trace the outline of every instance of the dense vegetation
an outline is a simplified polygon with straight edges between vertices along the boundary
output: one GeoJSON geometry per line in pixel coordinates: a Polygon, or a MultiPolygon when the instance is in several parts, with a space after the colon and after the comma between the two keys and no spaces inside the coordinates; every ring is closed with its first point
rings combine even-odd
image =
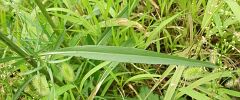
{"type": "Polygon", "coordinates": [[[225,100],[240,99],[240,36],[240,11],[239,0],[0,0],[0,7],[0,100],[27,100],[31,99],[68,100],[100,99],[153,100],[189,100],[194,99],[205,100],[214,99],[225,100]]]}

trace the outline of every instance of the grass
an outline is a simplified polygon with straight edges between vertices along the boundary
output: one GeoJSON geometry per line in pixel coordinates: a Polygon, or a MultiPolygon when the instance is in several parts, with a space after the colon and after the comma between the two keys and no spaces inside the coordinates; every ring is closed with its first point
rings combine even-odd
{"type": "Polygon", "coordinates": [[[239,22],[240,0],[132,0],[82,0],[78,1],[70,0],[46,0],[42,1],[38,0],[0,0],[0,41],[0,99],[19,99],[23,100],[34,99],[54,99],[73,100],[98,99],[157,100],[167,100],[211,99],[222,99],[226,100],[239,99],[240,89],[239,83],[240,71],[239,67],[240,49],[240,31],[239,22]]]}

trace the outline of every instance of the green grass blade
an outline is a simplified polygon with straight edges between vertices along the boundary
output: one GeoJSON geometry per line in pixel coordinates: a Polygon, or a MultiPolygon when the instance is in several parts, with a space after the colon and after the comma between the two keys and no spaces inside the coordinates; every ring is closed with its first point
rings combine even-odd
{"type": "Polygon", "coordinates": [[[151,79],[155,77],[161,77],[161,75],[153,74],[141,74],[134,76],[129,78],[129,79],[126,80],[124,84],[126,84],[131,81],[134,81],[146,79],[151,79]]]}
{"type": "Polygon", "coordinates": [[[181,15],[182,12],[180,12],[167,19],[163,21],[151,32],[148,34],[150,35],[147,41],[147,45],[148,44],[151,42],[149,41],[153,41],[152,40],[162,29],[164,27],[169,23],[171,22],[176,18],[181,15]]]}
{"type": "Polygon", "coordinates": [[[236,18],[236,20],[237,18],[240,23],[240,12],[239,14],[240,10],[240,7],[238,3],[234,0],[224,0],[228,5],[230,7],[236,18]]]}
{"type": "MultiPolygon", "coordinates": [[[[203,86],[200,86],[196,88],[196,90],[197,90],[202,93],[204,93],[208,95],[208,97],[213,97],[212,100],[214,98],[220,100],[232,100],[230,99],[225,96],[218,93],[218,94],[211,92],[215,90],[214,89],[210,89],[203,86]]],[[[194,90],[195,90],[195,89],[194,89],[194,90]]]]}
{"type": "Polygon", "coordinates": [[[210,98],[203,94],[191,89],[186,88],[183,88],[179,90],[184,93],[197,100],[212,100],[210,98]]]}
{"type": "Polygon", "coordinates": [[[3,63],[8,62],[14,60],[18,60],[22,58],[20,57],[5,57],[7,58],[2,58],[0,59],[0,63],[3,63]]]}
{"type": "Polygon", "coordinates": [[[55,13],[50,13],[50,14],[61,18],[67,21],[69,21],[77,24],[82,25],[87,29],[93,31],[95,34],[96,32],[96,27],[94,26],[87,20],[83,17],[81,16],[76,16],[78,17],[67,15],[55,13]]]}
{"type": "Polygon", "coordinates": [[[114,79],[108,81],[107,82],[100,95],[100,96],[104,96],[106,94],[114,80],[114,79]]]}
{"type": "Polygon", "coordinates": [[[63,8],[47,8],[46,11],[51,12],[57,11],[55,12],[59,11],[60,12],[64,12],[68,14],[73,15],[76,17],[80,16],[69,9],[63,8]]]}
{"type": "MultiPolygon", "coordinates": [[[[112,32],[111,27],[109,27],[105,29],[102,34],[100,38],[97,43],[99,45],[103,45],[107,44],[107,43],[111,37],[112,36],[112,32]]],[[[125,13],[129,12],[128,11],[128,6],[125,6],[119,13],[116,17],[119,18],[123,18],[125,13]]],[[[117,12],[113,11],[111,11],[115,14],[117,12]]]]}
{"type": "MultiPolygon", "coordinates": [[[[186,87],[187,88],[192,89],[197,87],[203,84],[205,84],[210,81],[213,80],[218,79],[216,78],[227,77],[231,77],[231,72],[227,71],[223,72],[211,73],[208,75],[207,75],[204,77],[194,82],[186,87]]],[[[182,92],[181,92],[177,94],[175,99],[177,99],[183,95],[185,94],[182,92]]]]}
{"type": "Polygon", "coordinates": [[[219,91],[232,96],[236,97],[240,97],[240,92],[238,91],[231,90],[229,89],[222,88],[217,91],[219,91]]]}
{"type": "Polygon", "coordinates": [[[31,82],[33,78],[32,77],[28,79],[26,79],[28,80],[24,82],[17,91],[15,95],[13,96],[13,100],[18,100],[18,98],[27,85],[31,82]]]}
{"type": "Polygon", "coordinates": [[[32,69],[34,70],[30,70],[19,74],[23,76],[24,75],[28,75],[37,71],[41,70],[43,67],[38,67],[36,68],[32,69]]]}
{"type": "Polygon", "coordinates": [[[214,80],[218,78],[225,77],[231,77],[231,72],[227,71],[225,72],[211,73],[208,75],[205,76],[207,77],[204,77],[194,82],[187,87],[190,88],[196,88],[196,87],[206,83],[212,80],[214,80]]]}
{"type": "Polygon", "coordinates": [[[219,2],[222,2],[218,0],[209,0],[206,7],[204,14],[204,15],[201,26],[202,30],[206,29],[206,28],[209,24],[214,13],[218,10],[220,5],[219,6],[219,2]]]}
{"type": "Polygon", "coordinates": [[[49,60],[48,63],[61,63],[71,59],[73,57],[69,57],[59,60],[49,60]]]}
{"type": "Polygon", "coordinates": [[[108,27],[109,28],[106,28],[102,34],[102,35],[98,41],[97,45],[103,45],[107,44],[108,41],[112,35],[112,28],[108,27]]]}
{"type": "Polygon", "coordinates": [[[38,6],[41,11],[51,26],[56,33],[59,34],[59,32],[57,32],[56,28],[57,28],[50,16],[46,10],[44,5],[42,4],[41,0],[34,0],[34,1],[38,6]]]}
{"type": "MultiPolygon", "coordinates": [[[[51,84],[55,84],[54,79],[53,71],[48,67],[47,66],[47,70],[50,80],[49,79],[50,83],[51,84]]],[[[50,89],[50,94],[53,94],[48,97],[50,99],[56,98],[56,87],[55,86],[51,86],[50,89]]]]}
{"type": "Polygon", "coordinates": [[[76,87],[75,85],[69,84],[67,85],[65,85],[56,89],[56,95],[58,96],[63,94],[63,93],[76,87]]]}
{"type": "Polygon", "coordinates": [[[174,74],[171,79],[171,81],[167,90],[166,94],[164,98],[164,100],[171,100],[173,97],[173,95],[175,92],[179,82],[183,72],[186,67],[182,66],[178,66],[176,69],[175,73],[174,74]]]}
{"type": "Polygon", "coordinates": [[[156,86],[160,86],[159,85],[163,80],[164,79],[166,78],[175,67],[175,65],[170,65],[164,72],[159,79],[154,85],[151,89],[150,91],[146,96],[144,100],[146,100],[149,95],[158,87],[156,86]]]}
{"type": "Polygon", "coordinates": [[[181,57],[173,56],[165,54],[158,53],[151,51],[143,50],[134,48],[124,47],[105,46],[87,45],[88,46],[72,47],[71,47],[60,49],[56,51],[43,53],[42,55],[54,55],[56,54],[68,56],[79,56],[90,59],[101,60],[113,61],[120,62],[137,63],[156,64],[171,64],[175,65],[194,66],[200,66],[213,68],[216,66],[212,64],[211,63],[199,61],[197,60],[189,59],[181,57]]]}
{"type": "Polygon", "coordinates": [[[86,80],[93,74],[105,66],[111,63],[112,62],[104,62],[98,65],[92,69],[83,77],[81,82],[80,83],[80,89],[79,87],[80,91],[80,93],[82,89],[86,80]]]}
{"type": "Polygon", "coordinates": [[[114,68],[115,70],[115,67],[120,63],[116,62],[112,62],[109,66],[106,66],[106,70],[100,79],[98,83],[94,89],[91,93],[91,95],[87,98],[91,100],[94,99],[95,96],[99,90],[101,86],[107,77],[112,71],[114,68]]]}

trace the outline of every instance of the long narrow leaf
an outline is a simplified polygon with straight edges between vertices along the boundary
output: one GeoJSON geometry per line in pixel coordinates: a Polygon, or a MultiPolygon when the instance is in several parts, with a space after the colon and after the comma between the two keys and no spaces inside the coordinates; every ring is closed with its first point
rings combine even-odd
{"type": "Polygon", "coordinates": [[[156,86],[160,86],[159,85],[170,73],[175,67],[174,65],[170,65],[164,72],[161,76],[157,82],[155,82],[154,86],[152,88],[149,93],[148,93],[144,99],[145,100],[146,100],[151,93],[158,87],[156,86]]]}
{"type": "Polygon", "coordinates": [[[235,97],[240,97],[240,92],[238,91],[228,89],[222,88],[218,90],[221,92],[235,97]]]}
{"type": "Polygon", "coordinates": [[[204,94],[191,89],[186,88],[182,88],[181,90],[180,88],[180,91],[192,97],[193,98],[195,98],[197,100],[210,100],[210,98],[204,94]]]}
{"type": "Polygon", "coordinates": [[[184,66],[178,66],[176,69],[175,73],[174,74],[171,79],[170,84],[167,90],[166,94],[164,98],[164,100],[171,100],[173,97],[173,95],[175,92],[181,78],[183,72],[185,68],[184,66]]]}
{"type": "Polygon", "coordinates": [[[63,93],[76,87],[75,85],[74,85],[69,84],[65,85],[61,87],[57,88],[56,93],[57,96],[64,94],[63,93]]]}
{"type": "Polygon", "coordinates": [[[88,45],[87,46],[73,47],[71,47],[60,49],[56,51],[43,53],[42,55],[51,55],[58,54],[68,56],[80,56],[86,58],[98,60],[103,60],[120,62],[137,63],[156,64],[171,64],[175,65],[194,66],[200,66],[212,68],[216,66],[212,64],[211,63],[199,61],[197,60],[189,59],[181,57],[173,56],[165,54],[158,53],[156,52],[138,49],[134,48],[124,47],[104,46],[88,45]]]}
{"type": "Polygon", "coordinates": [[[94,89],[91,93],[91,95],[87,98],[91,100],[95,97],[95,96],[99,90],[101,86],[105,80],[112,71],[119,63],[117,62],[112,62],[108,67],[107,65],[108,70],[107,68],[106,70],[102,76],[100,80],[94,89]]]}
{"type": "Polygon", "coordinates": [[[203,31],[209,24],[214,13],[219,9],[221,1],[217,0],[209,0],[207,4],[207,7],[206,7],[204,15],[201,26],[202,28],[203,31]]]}
{"type": "Polygon", "coordinates": [[[86,80],[93,74],[98,71],[105,66],[111,63],[112,62],[104,62],[98,65],[92,69],[85,75],[81,81],[80,86],[80,91],[82,91],[82,89],[86,80]]]}

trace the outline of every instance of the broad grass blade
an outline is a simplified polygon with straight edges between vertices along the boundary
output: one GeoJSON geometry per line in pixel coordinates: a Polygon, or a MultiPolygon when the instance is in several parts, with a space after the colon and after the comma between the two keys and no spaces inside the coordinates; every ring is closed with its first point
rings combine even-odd
{"type": "Polygon", "coordinates": [[[170,64],[174,65],[193,66],[198,66],[214,68],[216,66],[215,65],[210,63],[186,58],[175,56],[164,54],[158,53],[156,52],[139,49],[126,47],[104,46],[90,45],[86,45],[86,46],[73,47],[63,48],[52,52],[48,52],[41,54],[44,55],[54,55],[59,54],[57,55],[74,56],[78,56],[90,59],[100,60],[113,61],[119,62],[136,63],[156,64],[170,64]]]}

